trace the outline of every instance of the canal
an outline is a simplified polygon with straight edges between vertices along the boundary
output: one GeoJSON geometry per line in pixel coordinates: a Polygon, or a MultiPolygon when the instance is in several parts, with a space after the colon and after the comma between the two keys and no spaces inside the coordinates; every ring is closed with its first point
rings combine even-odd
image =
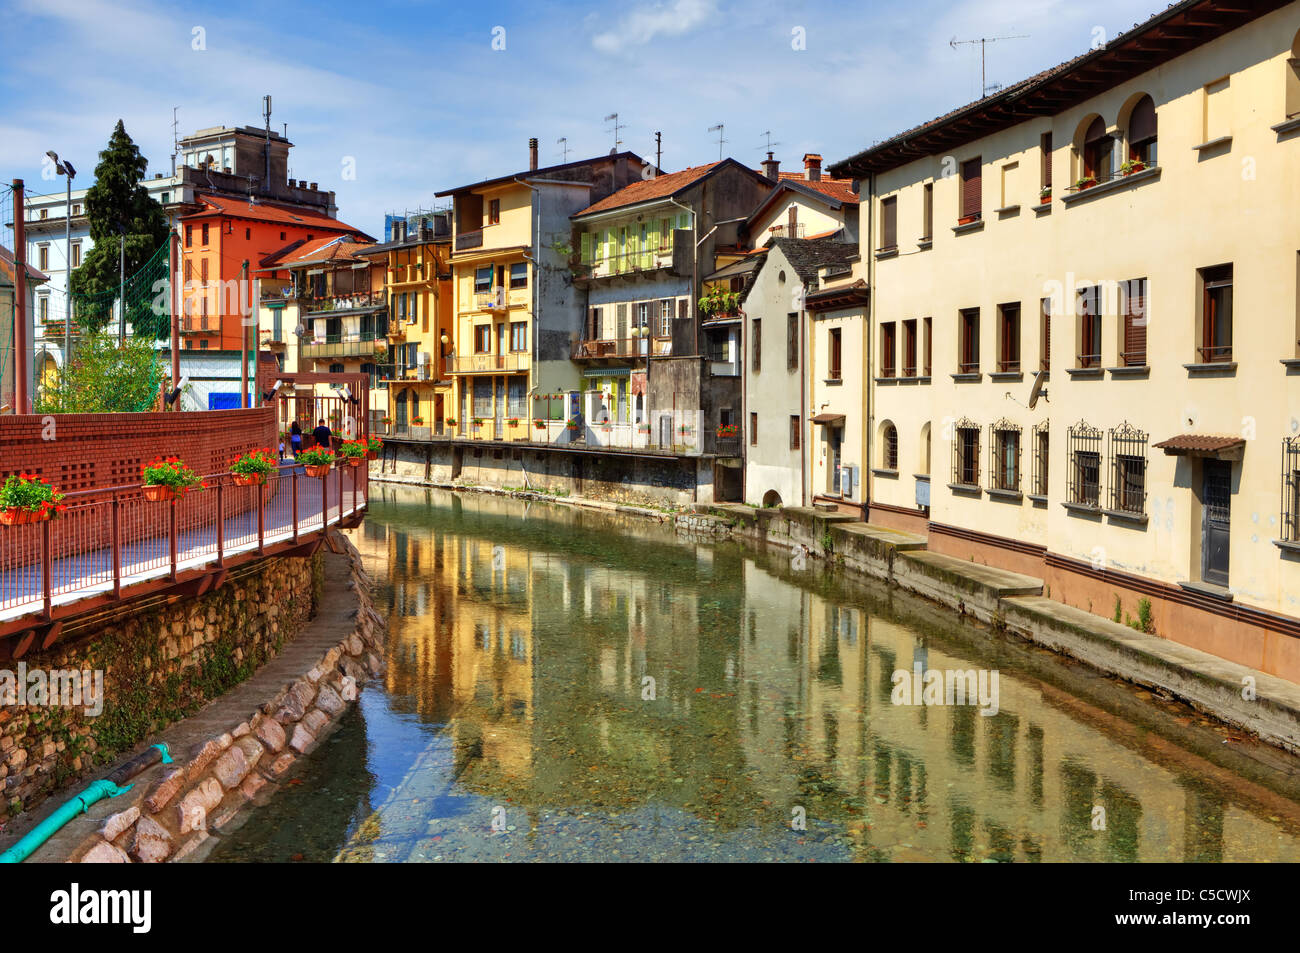
{"type": "MultiPolygon", "coordinates": [[[[1185,707],[872,583],[844,577],[811,560],[801,567],[786,553],[679,539],[670,526],[632,517],[508,498],[372,484],[370,515],[352,536],[378,582],[377,605],[388,612],[387,672],[275,798],[217,846],[211,861],[879,861],[1292,861],[1300,856],[1300,762],[1185,707]],[[913,672],[971,673],[979,689],[963,704],[899,704],[913,672]]],[[[939,691],[930,702],[962,702],[939,691]]]]}

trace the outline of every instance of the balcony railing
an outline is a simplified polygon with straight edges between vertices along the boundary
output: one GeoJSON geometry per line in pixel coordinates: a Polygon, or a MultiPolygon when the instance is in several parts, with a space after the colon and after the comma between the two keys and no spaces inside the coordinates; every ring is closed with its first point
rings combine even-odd
{"type": "Polygon", "coordinates": [[[805,223],[796,223],[792,225],[789,224],[772,226],[769,230],[770,237],[775,238],[794,238],[801,239],[805,237],[805,223]]]}
{"type": "Polygon", "coordinates": [[[353,332],[341,334],[326,335],[309,343],[302,344],[301,357],[306,358],[348,357],[369,356],[375,354],[376,344],[385,340],[385,335],[372,332],[353,332]]]}
{"type": "Polygon", "coordinates": [[[650,357],[670,354],[670,339],[637,337],[633,338],[585,340],[574,343],[570,354],[573,360],[619,359],[630,360],[644,360],[648,353],[650,357]]]}
{"type": "Polygon", "coordinates": [[[444,359],[444,368],[447,374],[462,374],[504,372],[526,370],[529,365],[529,354],[525,351],[500,354],[477,354],[465,356],[449,356],[444,359]]]}
{"type": "Polygon", "coordinates": [[[300,309],[304,314],[328,311],[335,312],[381,307],[388,303],[385,290],[372,291],[318,296],[310,294],[301,295],[299,299],[300,309]]]}
{"type": "Polygon", "coordinates": [[[483,243],[483,234],[481,229],[470,232],[463,232],[457,235],[455,241],[455,250],[458,251],[481,247],[483,243]]]}
{"type": "Polygon", "coordinates": [[[499,287],[488,291],[475,291],[475,307],[481,311],[506,311],[510,306],[526,304],[528,300],[526,288],[512,289],[504,287],[499,287]]]}

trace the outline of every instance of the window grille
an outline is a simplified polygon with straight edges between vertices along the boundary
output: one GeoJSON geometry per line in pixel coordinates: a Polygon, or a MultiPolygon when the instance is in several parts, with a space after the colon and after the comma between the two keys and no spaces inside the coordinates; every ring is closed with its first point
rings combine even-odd
{"type": "Polygon", "coordinates": [[[1004,418],[991,425],[989,437],[989,447],[991,463],[989,475],[989,490],[1020,491],[1020,460],[1022,427],[1004,418]]]}
{"type": "Polygon", "coordinates": [[[980,429],[979,425],[963,417],[954,427],[952,478],[954,484],[979,488],[980,483],[979,456],[979,443],[980,429]]]}
{"type": "Polygon", "coordinates": [[[1300,436],[1283,439],[1282,506],[1282,540],[1292,542],[1300,542],[1300,436]]]}
{"type": "Polygon", "coordinates": [[[1109,431],[1109,449],[1111,480],[1110,506],[1112,510],[1128,513],[1141,514],[1145,512],[1146,488],[1146,452],[1148,435],[1125,422],[1109,431]]]}
{"type": "Polygon", "coordinates": [[[1100,474],[1102,443],[1102,432],[1081,420],[1067,430],[1068,446],[1069,475],[1068,498],[1070,502],[1084,506],[1099,507],[1100,493],[1100,474]]]}
{"type": "Polygon", "coordinates": [[[1049,421],[1045,421],[1032,427],[1032,492],[1037,495],[1046,496],[1048,492],[1048,473],[1050,440],[1049,421]]]}

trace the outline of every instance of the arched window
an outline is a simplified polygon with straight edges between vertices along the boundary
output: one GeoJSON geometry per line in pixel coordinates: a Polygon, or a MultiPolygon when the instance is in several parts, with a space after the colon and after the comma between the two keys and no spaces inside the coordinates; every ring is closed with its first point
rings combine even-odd
{"type": "Polygon", "coordinates": [[[1114,141],[1107,131],[1106,122],[1100,117],[1096,117],[1089,126],[1084,137],[1082,179],[1094,179],[1099,183],[1109,180],[1113,170],[1113,147],[1114,141]]]}
{"type": "Polygon", "coordinates": [[[882,427],[882,468],[889,470],[898,470],[898,444],[897,429],[892,423],[886,422],[882,427]]]}
{"type": "Polygon", "coordinates": [[[768,490],[764,495],[762,499],[762,504],[764,508],[779,507],[782,505],[782,499],[779,493],[774,490],[768,490]]]}
{"type": "Polygon", "coordinates": [[[1134,106],[1130,114],[1128,126],[1128,160],[1140,162],[1149,167],[1157,164],[1157,121],[1154,103],[1150,95],[1143,95],[1134,106]]]}
{"type": "Polygon", "coordinates": [[[928,421],[922,426],[921,433],[921,458],[919,461],[919,474],[929,475],[931,471],[931,427],[928,421]]]}

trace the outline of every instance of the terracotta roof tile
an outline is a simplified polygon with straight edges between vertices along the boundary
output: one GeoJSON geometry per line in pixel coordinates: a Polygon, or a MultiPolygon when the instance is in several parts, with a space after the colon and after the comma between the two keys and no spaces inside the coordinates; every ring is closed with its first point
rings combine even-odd
{"type": "Polygon", "coordinates": [[[1198,434],[1181,434],[1153,444],[1154,448],[1162,449],[1169,453],[1213,453],[1233,448],[1244,443],[1244,438],[1234,435],[1198,434]]]}
{"type": "MultiPolygon", "coordinates": [[[[15,281],[15,259],[13,253],[6,247],[0,244],[0,273],[6,278],[9,285],[13,285],[15,281]]],[[[30,288],[37,284],[45,283],[49,280],[47,276],[38,270],[29,263],[25,263],[26,277],[30,288]]]]}
{"type": "Polygon", "coordinates": [[[196,198],[208,207],[201,211],[182,216],[182,221],[218,214],[264,222],[271,222],[318,229],[327,229],[335,233],[350,233],[363,234],[348,224],[318,212],[314,212],[298,207],[284,206],[261,201],[251,204],[244,198],[206,193],[200,193],[196,198]]]}
{"type": "Polygon", "coordinates": [[[600,212],[661,198],[674,194],[706,175],[727,160],[684,169],[678,172],[663,174],[650,179],[634,182],[576,214],[583,215],[600,212]]]}

